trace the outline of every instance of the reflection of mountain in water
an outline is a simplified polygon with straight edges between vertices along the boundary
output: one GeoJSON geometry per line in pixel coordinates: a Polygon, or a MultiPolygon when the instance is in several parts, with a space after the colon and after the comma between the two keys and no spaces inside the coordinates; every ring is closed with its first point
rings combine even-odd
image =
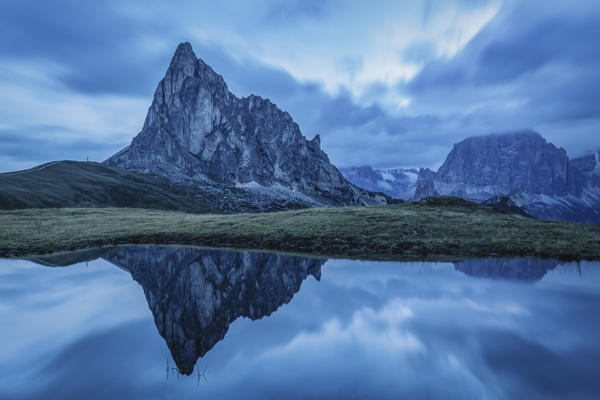
{"type": "Polygon", "coordinates": [[[192,372],[198,358],[204,355],[218,342],[224,338],[230,324],[239,317],[248,317],[254,320],[270,315],[280,306],[290,301],[308,274],[319,280],[323,260],[269,253],[242,252],[156,246],[115,247],[102,256],[106,260],[128,270],[134,279],[142,286],[159,332],[165,340],[180,371],[187,374],[192,372]]]}
{"type": "MultiPolygon", "coordinates": [[[[96,249],[35,257],[33,261],[50,266],[64,266],[101,257],[129,272],[142,287],[160,335],[164,338],[180,371],[188,374],[192,372],[198,358],[204,355],[217,343],[224,338],[230,324],[240,317],[259,319],[272,313],[280,306],[290,301],[309,274],[319,279],[324,260],[270,253],[244,252],[162,246],[128,246],[96,249]]],[[[559,264],[556,260],[518,259],[480,259],[454,263],[455,269],[468,275],[494,279],[498,278],[535,282],[559,264]]]]}
{"type": "Polygon", "coordinates": [[[464,261],[454,264],[456,270],[460,271],[468,275],[480,277],[530,281],[535,281],[539,280],[550,270],[554,269],[559,263],[557,260],[544,260],[525,258],[519,259],[481,259],[464,261]]]}

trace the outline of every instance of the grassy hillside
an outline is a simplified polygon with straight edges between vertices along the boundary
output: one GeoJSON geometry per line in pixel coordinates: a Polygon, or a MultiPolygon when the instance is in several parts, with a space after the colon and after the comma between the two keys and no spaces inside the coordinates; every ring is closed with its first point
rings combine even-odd
{"type": "Polygon", "coordinates": [[[108,167],[99,163],[89,162],[59,161],[49,163],[27,170],[0,174],[0,209],[48,208],[65,207],[126,207],[184,211],[194,213],[216,213],[255,212],[308,207],[306,204],[259,198],[239,189],[210,186],[199,187],[175,184],[167,179],[117,168],[108,167]]]}
{"type": "Polygon", "coordinates": [[[180,244],[276,250],[317,254],[333,257],[348,257],[378,259],[458,259],[468,257],[507,256],[524,256],[572,259],[600,259],[600,226],[538,220],[499,212],[457,199],[438,198],[425,202],[373,207],[322,208],[260,214],[218,215],[200,215],[152,210],[107,208],[103,209],[44,209],[0,211],[0,256],[16,256],[97,246],[130,243],[180,244]]]}

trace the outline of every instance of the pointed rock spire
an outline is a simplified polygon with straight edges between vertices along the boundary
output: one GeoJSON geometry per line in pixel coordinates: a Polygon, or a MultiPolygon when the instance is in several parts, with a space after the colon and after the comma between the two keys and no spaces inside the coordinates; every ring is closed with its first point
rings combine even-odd
{"type": "Polygon", "coordinates": [[[169,71],[181,71],[186,76],[193,76],[197,59],[195,54],[190,43],[189,42],[185,42],[178,45],[174,54],[171,60],[167,75],[169,71]]]}
{"type": "Polygon", "coordinates": [[[320,148],[320,136],[308,141],[290,115],[268,100],[255,95],[240,99],[231,93],[222,77],[195,55],[188,42],[178,45],[166,74],[159,84],[142,130],[133,140],[127,151],[119,153],[107,160],[107,164],[168,177],[174,180],[204,180],[231,186],[253,182],[266,186],[278,185],[314,199],[315,204],[331,205],[352,204],[380,204],[387,200],[383,197],[374,197],[350,184],[330,162],[326,154],[320,148]]]}
{"type": "Polygon", "coordinates": [[[316,134],[311,141],[312,142],[315,144],[320,148],[321,142],[320,135],[318,134],[316,134]]]}

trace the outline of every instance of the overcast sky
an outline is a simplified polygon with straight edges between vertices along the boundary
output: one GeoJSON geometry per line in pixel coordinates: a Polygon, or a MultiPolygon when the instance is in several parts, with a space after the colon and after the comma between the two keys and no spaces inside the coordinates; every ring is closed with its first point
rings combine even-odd
{"type": "Polygon", "coordinates": [[[419,1],[286,1],[264,0],[242,1],[157,1],[1,0],[0,5],[0,171],[26,168],[55,159],[102,160],[129,143],[141,128],[157,84],[162,77],[178,43],[189,40],[198,56],[224,77],[231,91],[240,96],[255,94],[266,97],[291,114],[307,138],[321,134],[323,148],[338,167],[356,165],[438,167],[455,142],[474,135],[533,128],[557,146],[563,146],[572,158],[600,147],[600,0],[530,1],[425,0],[419,1]]]}

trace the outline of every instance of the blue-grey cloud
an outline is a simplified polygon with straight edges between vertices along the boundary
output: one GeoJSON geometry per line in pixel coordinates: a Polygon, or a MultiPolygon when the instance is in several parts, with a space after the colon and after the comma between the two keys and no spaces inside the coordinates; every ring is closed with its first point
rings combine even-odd
{"type": "Polygon", "coordinates": [[[118,93],[152,95],[152,85],[160,76],[156,74],[159,67],[168,63],[168,53],[155,55],[140,50],[138,40],[140,35],[157,34],[169,28],[156,23],[142,23],[117,11],[113,4],[100,2],[83,2],[72,0],[60,0],[49,2],[39,2],[31,0],[8,0],[0,4],[0,53],[3,58],[14,58],[52,61],[66,68],[58,77],[62,83],[76,91],[92,93],[118,93]]]}
{"type": "Polygon", "coordinates": [[[276,2],[268,8],[265,14],[265,23],[287,23],[293,20],[308,18],[309,19],[318,19],[334,11],[332,2],[328,0],[290,0],[292,1],[280,2],[276,2]]]}
{"type": "MultiPolygon", "coordinates": [[[[600,26],[596,23],[600,15],[600,5],[589,2],[554,4],[545,3],[541,9],[538,2],[508,4],[491,23],[483,29],[453,58],[430,61],[412,81],[399,85],[399,90],[412,96],[415,109],[454,116],[460,124],[477,129],[507,130],[528,127],[538,128],[550,139],[567,148],[571,155],[579,155],[589,142],[589,134],[577,133],[565,128],[566,122],[589,121],[588,125],[596,127],[600,114],[600,76],[597,72],[600,67],[600,52],[593,38],[600,36],[600,26]]],[[[596,145],[600,145],[596,137],[596,145]]]]}
{"type": "MultiPolygon", "coordinates": [[[[329,40],[326,31],[350,30],[368,23],[352,13],[343,26],[329,26],[339,6],[332,2],[261,2],[250,6],[237,2],[223,29],[221,22],[206,26],[232,35],[212,36],[197,32],[207,24],[204,15],[219,16],[225,8],[184,1],[178,7],[152,2],[133,2],[126,6],[113,0],[93,3],[65,0],[41,3],[30,0],[6,0],[0,4],[0,62],[59,66],[45,77],[61,88],[61,97],[82,96],[98,99],[107,96],[150,100],[178,41],[191,40],[196,53],[224,77],[232,91],[241,97],[253,93],[270,99],[292,115],[308,138],[321,133],[324,149],[336,165],[369,164],[377,166],[439,166],[453,143],[467,136],[532,127],[574,156],[597,146],[600,122],[600,55],[594,38],[600,36],[600,5],[593,2],[559,3],[505,1],[501,11],[452,57],[439,56],[440,46],[429,37],[411,42],[393,55],[400,62],[422,65],[423,69],[412,79],[392,85],[376,79],[358,87],[352,77],[372,67],[366,55],[332,53],[332,60],[314,59],[313,63],[329,63],[349,80],[332,92],[326,81],[300,80],[275,62],[266,62],[248,52],[242,54],[235,35],[257,35],[267,48],[282,48],[290,38],[277,36],[284,31],[307,35],[313,27],[325,26],[323,41],[314,46],[345,47],[349,44],[329,40]],[[411,101],[398,109],[390,105],[390,100],[400,96],[411,101]]],[[[106,143],[82,130],[79,137],[70,123],[40,135],[29,121],[12,121],[0,121],[5,144],[0,151],[0,169],[9,169],[6,160],[42,162],[57,158],[75,158],[80,151],[101,159],[128,141],[137,131],[108,125],[106,143]],[[7,136],[7,128],[25,140],[7,136]],[[26,141],[40,144],[28,151],[26,141]],[[123,132],[123,139],[114,140],[116,132],[123,132]],[[66,138],[77,138],[68,146],[66,138]]],[[[418,6],[421,29],[426,32],[439,17],[440,2],[424,1],[418,6]]],[[[452,3],[458,14],[490,2],[466,0],[452,3]]],[[[11,103],[10,94],[0,95],[0,105],[11,103]]],[[[131,115],[142,125],[144,115],[131,115]]],[[[296,49],[290,46],[290,59],[294,59],[296,49]]],[[[28,83],[30,91],[35,94],[35,82],[28,83]]],[[[14,83],[8,74],[1,83],[14,83]]],[[[41,119],[40,110],[30,110],[41,119]]],[[[378,5],[383,9],[393,3],[378,5]]]]}
{"type": "Polygon", "coordinates": [[[590,7],[589,12],[583,15],[569,18],[554,15],[537,19],[531,18],[533,11],[526,5],[507,11],[500,24],[485,28],[463,49],[459,55],[450,60],[441,60],[429,63],[426,67],[408,86],[415,92],[430,90],[441,87],[462,87],[471,85],[506,84],[528,73],[533,73],[549,64],[558,63],[569,63],[576,69],[580,63],[600,62],[600,54],[592,38],[600,36],[600,26],[597,22],[600,7],[590,7]]]}
{"type": "Polygon", "coordinates": [[[65,132],[64,127],[52,126],[33,126],[24,130],[0,129],[0,143],[1,153],[16,161],[30,161],[34,163],[40,163],[46,160],[85,160],[89,158],[93,160],[101,159],[106,154],[118,151],[122,144],[107,142],[83,136],[78,137],[75,132],[65,132]]]}
{"type": "Polygon", "coordinates": [[[418,63],[429,61],[435,57],[435,46],[433,42],[427,41],[423,41],[419,42],[415,42],[410,45],[402,52],[401,57],[404,61],[418,63]]]}

